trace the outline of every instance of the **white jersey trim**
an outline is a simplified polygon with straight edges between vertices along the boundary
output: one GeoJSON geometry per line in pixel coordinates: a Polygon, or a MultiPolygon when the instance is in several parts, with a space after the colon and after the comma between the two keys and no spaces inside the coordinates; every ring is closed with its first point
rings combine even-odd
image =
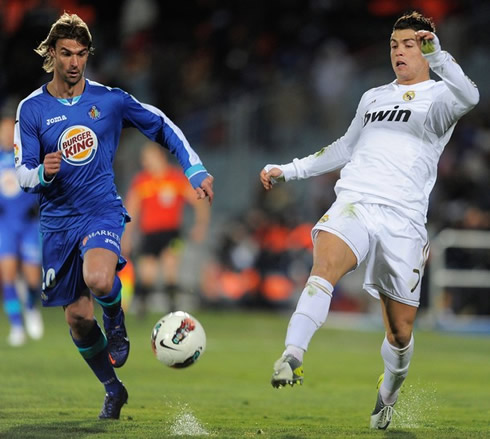
{"type": "Polygon", "coordinates": [[[20,131],[20,126],[22,122],[20,115],[21,109],[25,102],[43,93],[43,87],[39,87],[19,103],[16,114],[16,118],[14,130],[15,163],[15,168],[17,177],[19,184],[22,188],[33,188],[40,184],[39,171],[40,165],[33,169],[29,169],[24,165],[22,163],[22,141],[20,131]]]}

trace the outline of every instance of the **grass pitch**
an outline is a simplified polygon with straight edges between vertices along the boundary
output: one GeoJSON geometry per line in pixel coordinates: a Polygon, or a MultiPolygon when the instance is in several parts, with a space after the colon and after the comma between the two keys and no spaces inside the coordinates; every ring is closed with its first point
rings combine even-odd
{"type": "Polygon", "coordinates": [[[198,363],[185,370],[174,370],[161,365],[152,355],[149,339],[153,324],[162,316],[154,314],[141,321],[128,315],[127,324],[132,344],[129,361],[117,372],[129,390],[129,404],[123,407],[120,421],[99,421],[97,417],[103,403],[104,391],[80,356],[71,342],[61,309],[45,309],[46,333],[42,341],[30,341],[22,348],[10,348],[5,341],[8,329],[4,317],[0,322],[0,438],[57,438],[134,438],[138,439],[196,437],[235,438],[408,438],[490,438],[490,337],[459,336],[416,331],[415,350],[409,375],[402,390],[393,423],[386,432],[369,430],[369,416],[376,398],[375,384],[383,368],[379,351],[383,336],[382,332],[343,331],[326,328],[316,334],[305,359],[305,384],[294,388],[274,389],[269,384],[273,363],[281,353],[288,317],[279,313],[195,312],[207,332],[208,349],[198,363]]]}

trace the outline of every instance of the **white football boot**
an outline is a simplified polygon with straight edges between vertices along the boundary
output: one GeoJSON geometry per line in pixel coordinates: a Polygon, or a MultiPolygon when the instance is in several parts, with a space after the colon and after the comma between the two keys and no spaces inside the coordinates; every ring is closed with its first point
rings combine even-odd
{"type": "Polygon", "coordinates": [[[26,341],[26,335],[23,327],[21,326],[12,326],[9,334],[7,340],[8,344],[13,347],[18,347],[24,345],[26,341]]]}
{"type": "Polygon", "coordinates": [[[44,333],[44,327],[41,312],[37,309],[32,309],[30,310],[26,310],[24,314],[25,322],[26,329],[27,333],[32,339],[37,340],[41,339],[44,333]]]}
{"type": "Polygon", "coordinates": [[[394,406],[396,402],[388,405],[383,402],[379,390],[384,378],[384,374],[381,374],[378,380],[377,387],[378,392],[375,407],[371,415],[370,423],[370,427],[374,429],[378,429],[385,430],[389,425],[392,419],[394,411],[394,406]]]}
{"type": "Polygon", "coordinates": [[[287,383],[292,386],[298,383],[302,385],[303,383],[304,373],[302,363],[292,355],[289,354],[282,357],[275,362],[274,367],[274,372],[271,379],[271,383],[273,387],[278,388],[284,387],[287,383]]]}

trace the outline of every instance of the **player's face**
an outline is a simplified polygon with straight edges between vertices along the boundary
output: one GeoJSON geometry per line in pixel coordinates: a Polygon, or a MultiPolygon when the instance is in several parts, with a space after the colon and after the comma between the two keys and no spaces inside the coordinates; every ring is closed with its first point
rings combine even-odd
{"type": "Polygon", "coordinates": [[[430,79],[428,61],[424,58],[420,49],[420,43],[416,37],[415,31],[411,29],[404,29],[402,30],[395,30],[392,35],[390,41],[390,53],[392,66],[396,76],[398,83],[408,85],[424,81],[430,79]]]}
{"type": "Polygon", "coordinates": [[[71,86],[76,85],[83,77],[89,53],[88,48],[75,40],[69,39],[61,39],[56,42],[56,47],[50,50],[54,60],[54,74],[71,86]]]}

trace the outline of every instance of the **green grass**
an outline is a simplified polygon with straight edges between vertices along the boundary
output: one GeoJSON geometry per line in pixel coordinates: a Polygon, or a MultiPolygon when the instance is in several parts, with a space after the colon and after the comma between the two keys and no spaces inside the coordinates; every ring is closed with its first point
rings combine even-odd
{"type": "Polygon", "coordinates": [[[129,403],[123,409],[120,421],[99,421],[97,417],[104,397],[103,387],[96,381],[72,344],[60,309],[46,309],[44,313],[47,328],[44,339],[15,349],[6,346],[7,326],[3,318],[0,325],[0,438],[136,438],[140,439],[203,436],[222,438],[400,438],[490,438],[490,338],[448,335],[418,331],[410,372],[397,405],[398,414],[387,432],[372,431],[368,428],[369,416],[375,400],[375,383],[383,367],[379,351],[383,336],[382,332],[366,332],[325,329],[316,333],[306,357],[304,385],[278,390],[272,388],[269,383],[273,363],[281,353],[288,317],[277,313],[197,312],[197,316],[207,331],[208,349],[197,364],[185,370],[170,369],[158,363],[151,352],[149,340],[152,326],[160,316],[155,314],[142,321],[129,315],[127,324],[132,344],[129,362],[117,372],[129,390],[129,403]]]}

